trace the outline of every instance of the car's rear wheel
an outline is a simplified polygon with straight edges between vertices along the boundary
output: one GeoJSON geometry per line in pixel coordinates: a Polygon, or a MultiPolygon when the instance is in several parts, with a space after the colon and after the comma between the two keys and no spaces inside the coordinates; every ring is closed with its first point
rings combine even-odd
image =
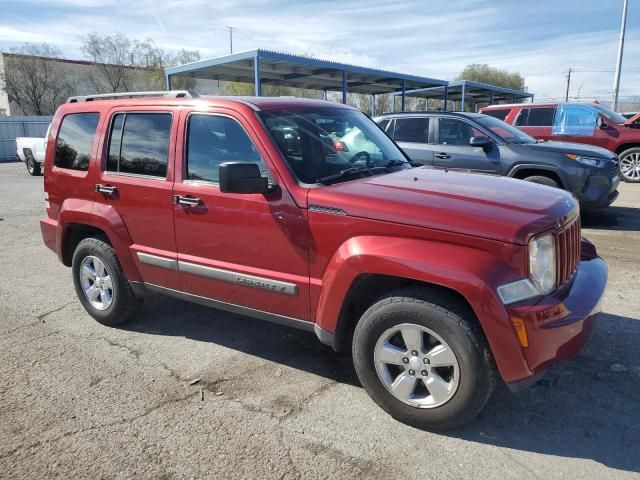
{"type": "Polygon", "coordinates": [[[142,300],[136,296],[121,269],[114,250],[103,238],[88,238],[79,242],[72,259],[72,268],[74,284],[79,299],[89,314],[100,323],[110,326],[119,325],[131,319],[135,314],[142,300]]]}
{"type": "Polygon", "coordinates": [[[640,183],[640,148],[631,148],[626,150],[619,155],[619,169],[621,178],[625,181],[631,183],[640,183]]]}
{"type": "Polygon", "coordinates": [[[530,176],[523,179],[527,181],[544,185],[556,188],[561,188],[558,182],[554,179],[550,177],[542,175],[536,175],[534,176],[530,176]]]}
{"type": "Polygon", "coordinates": [[[40,164],[36,161],[33,155],[28,155],[25,160],[26,167],[29,174],[33,176],[39,176],[41,172],[40,164]]]}
{"type": "Polygon", "coordinates": [[[353,345],[354,363],[358,377],[368,393],[379,406],[399,421],[421,428],[434,429],[446,429],[458,426],[470,420],[482,409],[493,391],[497,377],[494,364],[485,338],[472,313],[460,302],[447,293],[434,290],[413,288],[400,290],[378,301],[367,310],[358,323],[354,334],[353,345]]]}

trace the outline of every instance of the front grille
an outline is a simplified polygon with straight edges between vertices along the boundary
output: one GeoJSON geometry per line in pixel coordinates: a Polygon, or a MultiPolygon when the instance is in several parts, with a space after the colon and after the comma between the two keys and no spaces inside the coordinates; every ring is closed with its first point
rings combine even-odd
{"type": "Polygon", "coordinates": [[[608,175],[609,178],[613,178],[617,175],[618,175],[619,170],[618,161],[611,162],[611,165],[609,166],[608,175]]]}
{"type": "Polygon", "coordinates": [[[557,285],[561,286],[572,278],[578,266],[580,260],[581,250],[581,223],[579,215],[573,220],[564,226],[556,235],[557,269],[557,285]]]}

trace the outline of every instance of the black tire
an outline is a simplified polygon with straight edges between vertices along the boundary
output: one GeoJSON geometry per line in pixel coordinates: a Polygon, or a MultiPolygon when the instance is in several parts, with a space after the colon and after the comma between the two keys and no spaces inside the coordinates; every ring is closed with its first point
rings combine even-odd
{"type": "Polygon", "coordinates": [[[620,178],[624,181],[630,183],[640,183],[640,176],[632,177],[627,173],[623,173],[623,168],[622,161],[629,161],[636,165],[640,168],[640,150],[639,146],[634,148],[631,148],[624,151],[619,155],[619,170],[620,178]]]}
{"type": "Polygon", "coordinates": [[[541,175],[537,175],[533,176],[530,176],[523,179],[523,180],[552,187],[557,188],[562,188],[556,180],[550,177],[541,175]]]}
{"type": "Polygon", "coordinates": [[[32,155],[28,155],[26,158],[25,162],[28,173],[32,176],[39,176],[41,173],[41,167],[40,163],[36,161],[34,157],[32,155]]]}
{"type": "Polygon", "coordinates": [[[496,368],[485,337],[474,316],[465,304],[446,292],[424,288],[405,288],[392,293],[376,302],[363,314],[356,327],[353,340],[353,355],[356,372],[360,381],[367,392],[380,407],[396,419],[408,425],[431,430],[442,430],[454,428],[468,422],[482,410],[494,390],[497,378],[496,368]],[[431,408],[419,408],[405,403],[394,397],[380,379],[376,371],[374,360],[374,352],[377,341],[389,328],[408,323],[428,328],[442,338],[453,350],[459,365],[459,379],[457,389],[451,398],[444,404],[431,408]]]}
{"type": "Polygon", "coordinates": [[[142,303],[142,298],[136,296],[120,267],[115,251],[107,242],[105,238],[86,238],[79,242],[73,255],[72,264],[72,270],[74,285],[79,299],[88,313],[101,324],[109,326],[114,326],[122,324],[132,319],[142,303]],[[88,256],[97,257],[104,265],[111,279],[113,288],[112,301],[109,307],[103,310],[94,307],[89,301],[83,290],[80,277],[80,268],[83,261],[88,256]]]}

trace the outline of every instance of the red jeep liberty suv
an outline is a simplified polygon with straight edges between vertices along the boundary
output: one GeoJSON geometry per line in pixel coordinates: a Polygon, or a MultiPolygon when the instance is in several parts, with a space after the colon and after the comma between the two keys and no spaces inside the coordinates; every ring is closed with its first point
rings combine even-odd
{"type": "Polygon", "coordinates": [[[532,383],[550,364],[576,353],[587,340],[599,311],[607,279],[607,266],[589,242],[581,238],[579,208],[572,196],[565,191],[509,178],[411,167],[403,153],[374,122],[352,107],[328,102],[290,98],[190,97],[184,92],[170,92],[146,99],[132,94],[72,98],[57,110],[52,124],[44,168],[47,217],[40,221],[44,241],[71,270],[78,297],[89,314],[105,325],[117,325],[133,318],[147,293],[155,292],[315,332],[320,341],[339,351],[351,349],[358,378],[373,400],[396,419],[423,428],[444,429],[465,423],[484,407],[499,377],[515,389],[532,383]]]}

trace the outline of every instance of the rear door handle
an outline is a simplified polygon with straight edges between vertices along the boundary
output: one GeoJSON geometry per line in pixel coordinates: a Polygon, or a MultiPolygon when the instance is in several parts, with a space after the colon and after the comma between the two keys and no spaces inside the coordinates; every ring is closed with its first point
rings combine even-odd
{"type": "Polygon", "coordinates": [[[195,207],[203,205],[203,204],[200,198],[178,195],[173,195],[173,202],[179,205],[191,207],[195,207]]]}
{"type": "Polygon", "coordinates": [[[441,159],[448,159],[452,157],[448,154],[443,152],[439,153],[436,153],[435,156],[436,158],[441,159]]]}
{"type": "Polygon", "coordinates": [[[97,192],[104,193],[109,195],[113,195],[117,192],[117,188],[114,186],[104,185],[100,184],[96,184],[95,187],[95,191],[97,192]]]}

